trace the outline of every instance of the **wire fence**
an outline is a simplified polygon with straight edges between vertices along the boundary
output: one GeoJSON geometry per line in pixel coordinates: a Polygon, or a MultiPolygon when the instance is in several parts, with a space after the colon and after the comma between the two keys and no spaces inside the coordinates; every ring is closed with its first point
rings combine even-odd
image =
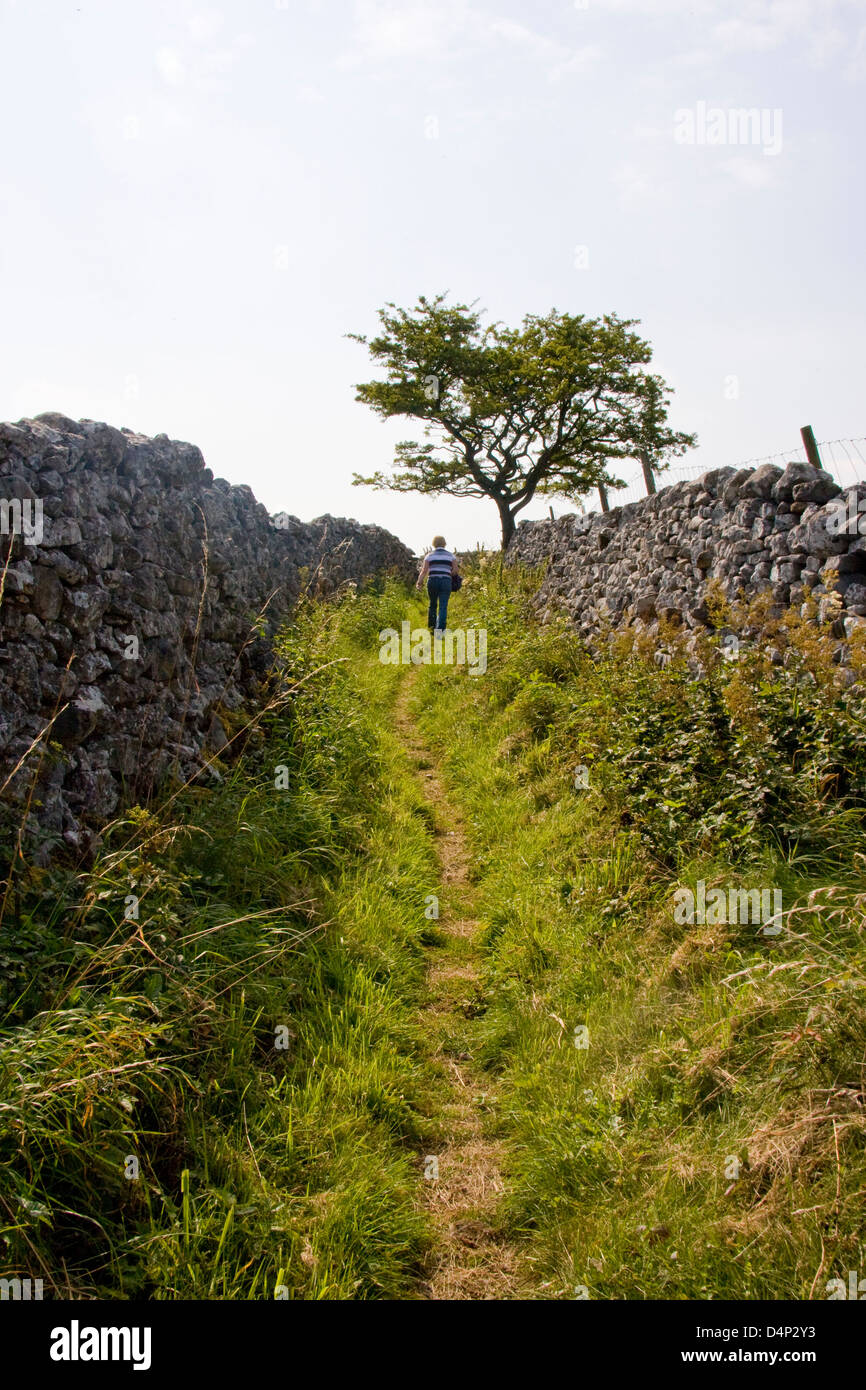
{"type": "MultiPolygon", "coordinates": [[[[866,481],[866,436],[855,439],[826,440],[818,445],[823,468],[832,475],[843,489],[866,481]]],[[[641,467],[638,463],[622,480],[627,484],[623,489],[609,490],[609,503],[612,508],[640,500],[647,495],[641,467]]],[[[737,464],[736,468],[755,467],[770,463],[783,467],[790,462],[808,462],[804,446],[802,444],[776,454],[750,459],[737,464]]],[[[694,479],[711,470],[705,463],[672,467],[660,474],[658,480],[659,490],[680,481],[694,479]]],[[[598,493],[590,493],[581,499],[587,512],[600,510],[598,493]]]]}

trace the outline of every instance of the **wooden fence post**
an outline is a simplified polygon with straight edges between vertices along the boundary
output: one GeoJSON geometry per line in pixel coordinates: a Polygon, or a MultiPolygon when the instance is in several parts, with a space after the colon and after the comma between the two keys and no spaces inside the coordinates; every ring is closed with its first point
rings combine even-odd
{"type": "Polygon", "coordinates": [[[800,433],[809,463],[816,469],[822,469],[822,463],[812,427],[808,425],[801,428],[800,433]]]}

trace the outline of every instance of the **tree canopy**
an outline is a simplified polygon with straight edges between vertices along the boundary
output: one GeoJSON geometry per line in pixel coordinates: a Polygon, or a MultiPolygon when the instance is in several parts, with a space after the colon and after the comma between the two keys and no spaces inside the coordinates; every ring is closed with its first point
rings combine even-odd
{"type": "Polygon", "coordinates": [[[622,485],[608,471],[609,461],[645,455],[657,469],[695,443],[694,436],[672,431],[667,424],[668,389],[661,377],[644,370],[651,358],[651,345],[632,330],[638,322],[609,315],[595,318],[556,312],[526,316],[518,329],[495,323],[484,325],[475,305],[449,304],[444,293],[406,310],[390,302],[377,312],[382,327],[378,336],[347,335],[367,348],[374,362],[385,369],[385,378],[358,384],[356,398],[384,418],[402,416],[424,423],[424,440],[397,443],[392,472],[352,477],[355,484],[396,491],[492,498],[499,510],[504,548],[514,532],[516,515],[538,494],[555,494],[574,499],[594,488],[622,485]]]}

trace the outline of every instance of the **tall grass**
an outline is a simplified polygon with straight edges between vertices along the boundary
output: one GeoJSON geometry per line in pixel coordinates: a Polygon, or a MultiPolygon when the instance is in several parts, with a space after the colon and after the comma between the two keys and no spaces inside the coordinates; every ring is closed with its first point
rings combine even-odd
{"type": "Polygon", "coordinates": [[[388,623],[405,601],[391,586],[379,595],[347,595],[332,605],[307,603],[280,643],[282,705],[250,733],[236,765],[215,763],[219,784],[175,793],[162,807],[134,808],[110,828],[98,861],[84,873],[60,865],[19,875],[20,924],[9,913],[0,927],[0,960],[4,973],[0,1035],[0,1267],[4,1274],[42,1276],[47,1296],[146,1298],[410,1298],[428,1237],[416,1203],[418,1159],[427,1133],[425,1067],[416,1032],[425,897],[436,883],[431,843],[418,812],[419,794],[385,728],[399,677],[370,659],[363,635],[388,623]]]}
{"type": "MultiPolygon", "coordinates": [[[[739,660],[726,662],[712,634],[687,643],[673,628],[660,634],[668,664],[658,667],[648,639],[611,634],[592,656],[564,625],[538,626],[532,612],[535,578],[480,560],[453,606],[452,621],[488,629],[488,673],[422,667],[413,703],[471,836],[474,913],[482,913],[483,975],[463,1039],[496,1077],[489,1120],[505,1156],[504,1226],[538,1272],[538,1298],[823,1298],[828,1280],[865,1267],[859,1214],[866,1185],[864,1095],[866,652],[856,641],[842,658],[829,630],[763,609],[712,605],[719,631],[739,636],[739,660]],[[674,913],[677,888],[780,890],[779,932],[750,921],[681,922],[674,913]]],[[[241,757],[214,763],[214,782],[173,791],[160,805],[130,808],[110,829],[93,866],[18,867],[15,908],[0,920],[0,1273],[43,1278],[46,1292],[65,1297],[369,1299],[417,1297],[431,1237],[419,1198],[423,1154],[438,1151],[447,1104],[423,1019],[425,953],[438,939],[423,909],[438,886],[430,816],[393,726],[402,669],[377,662],[378,632],[408,616],[408,595],[392,587],[304,605],[281,639],[271,701],[248,729],[225,719],[241,757]]]]}
{"type": "Polygon", "coordinates": [[[531,609],[532,580],[483,562],[464,586],[464,621],[488,626],[488,676],[470,681],[461,670],[424,670],[417,705],[428,739],[440,749],[450,787],[472,829],[486,952],[482,1029],[485,1065],[502,1079],[496,1127],[508,1153],[505,1213],[514,1238],[527,1242],[540,1273],[538,1296],[622,1298],[820,1298],[830,1278],[865,1266],[861,1213],[866,1181],[864,1094],[866,1007],[864,807],[866,803],[864,651],[855,644],[846,668],[829,631],[754,604],[750,610],[716,609],[719,626],[740,636],[739,660],[726,661],[712,635],[690,645],[672,629],[662,634],[670,664],[658,666],[649,640],[613,636],[591,657],[564,626],[538,627],[531,609]],[[677,923],[673,891],[704,884],[781,890],[784,905],[777,935],[752,922],[677,923]]]}

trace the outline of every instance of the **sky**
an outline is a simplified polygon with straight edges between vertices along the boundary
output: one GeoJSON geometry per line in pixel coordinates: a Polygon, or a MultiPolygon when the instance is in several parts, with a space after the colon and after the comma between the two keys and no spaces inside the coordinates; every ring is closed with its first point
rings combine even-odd
{"type": "MultiPolygon", "coordinates": [[[[309,519],[327,512],[385,525],[418,552],[437,531],[458,547],[499,542],[493,502],[384,493],[351,486],[352,473],[388,469],[397,440],[420,437],[410,422],[382,421],[354,399],[354,384],[377,375],[364,348],[344,335],[376,332],[378,308],[444,292],[507,324],[550,311],[635,318],[654,349],[653,366],[674,388],[670,423],[699,437],[683,464],[715,467],[794,448],[807,422],[820,440],[864,436],[864,96],[866,92],[866,0],[348,0],[235,0],[211,7],[194,0],[0,0],[0,323],[0,419],[15,420],[49,410],[197,443],[215,474],[250,486],[268,508],[309,519]]],[[[546,500],[522,514],[546,516],[546,500]]]]}

